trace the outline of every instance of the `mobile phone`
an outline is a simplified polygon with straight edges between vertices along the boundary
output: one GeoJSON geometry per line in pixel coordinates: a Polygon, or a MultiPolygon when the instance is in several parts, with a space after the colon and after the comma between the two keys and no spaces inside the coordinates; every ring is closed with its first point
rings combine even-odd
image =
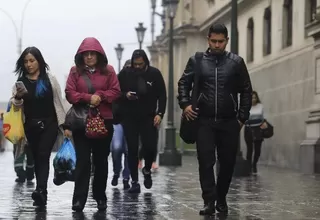
{"type": "Polygon", "coordinates": [[[130,92],[131,95],[135,95],[136,96],[137,95],[136,92],[130,92]]]}
{"type": "Polygon", "coordinates": [[[24,83],[22,81],[18,81],[15,83],[16,87],[17,88],[21,88],[26,90],[24,83]]]}
{"type": "Polygon", "coordinates": [[[21,92],[26,93],[27,93],[27,90],[23,82],[22,81],[18,81],[15,83],[17,90],[18,88],[21,89],[21,92]]]}

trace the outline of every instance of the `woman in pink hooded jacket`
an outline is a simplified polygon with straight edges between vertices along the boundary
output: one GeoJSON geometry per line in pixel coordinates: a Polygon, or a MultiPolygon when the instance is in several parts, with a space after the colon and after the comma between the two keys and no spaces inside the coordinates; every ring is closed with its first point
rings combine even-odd
{"type": "Polygon", "coordinates": [[[72,128],[72,134],[75,146],[77,160],[76,164],[75,179],[75,183],[72,206],[73,211],[81,212],[84,208],[87,199],[89,186],[91,166],[91,152],[93,156],[93,163],[95,168],[94,173],[94,178],[92,187],[94,199],[97,201],[97,208],[101,211],[107,210],[107,200],[105,192],[108,175],[108,156],[110,152],[110,144],[113,136],[112,111],[112,102],[116,100],[120,95],[120,89],[117,77],[113,67],[108,65],[108,61],[104,51],[98,40],[94,38],[85,38],[81,44],[75,56],[75,62],[76,66],[72,67],[69,74],[65,91],[68,102],[73,105],[90,105],[96,107],[99,111],[105,123],[105,127],[108,132],[106,137],[100,138],[88,138],[85,134],[85,129],[74,129],[72,125],[65,124],[65,126],[72,128]],[[85,79],[84,74],[88,77],[94,90],[90,92],[85,79]]]}

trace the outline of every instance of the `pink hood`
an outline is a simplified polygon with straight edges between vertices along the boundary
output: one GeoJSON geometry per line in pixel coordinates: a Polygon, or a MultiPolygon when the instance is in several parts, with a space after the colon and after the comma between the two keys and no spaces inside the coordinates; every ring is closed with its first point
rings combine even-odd
{"type": "Polygon", "coordinates": [[[89,51],[95,51],[99,53],[104,56],[107,65],[108,63],[108,61],[105,52],[100,43],[96,38],[92,37],[88,37],[84,39],[80,45],[78,50],[76,54],[77,55],[84,52],[89,51]]]}

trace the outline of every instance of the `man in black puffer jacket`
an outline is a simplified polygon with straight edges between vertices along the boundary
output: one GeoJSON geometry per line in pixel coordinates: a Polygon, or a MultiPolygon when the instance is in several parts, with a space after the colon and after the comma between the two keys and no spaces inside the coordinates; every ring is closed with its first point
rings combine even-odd
{"type": "Polygon", "coordinates": [[[178,98],[180,107],[184,112],[184,116],[189,120],[199,119],[199,126],[196,141],[198,157],[200,181],[204,203],[204,209],[200,210],[200,215],[210,215],[214,213],[215,209],[219,212],[228,213],[228,208],[226,199],[233,173],[235,164],[240,131],[243,125],[248,118],[251,105],[252,88],[248,72],[243,59],[238,55],[225,51],[226,46],[229,40],[227,28],[221,24],[215,24],[209,29],[208,38],[209,48],[203,55],[199,63],[201,72],[195,73],[196,67],[196,61],[194,56],[189,59],[184,72],[178,83],[178,98]],[[199,95],[197,109],[192,109],[190,93],[191,92],[195,74],[199,74],[199,95]],[[217,147],[217,151],[220,168],[216,185],[214,176],[213,167],[215,163],[215,147],[217,147]],[[240,94],[240,103],[238,106],[238,94],[240,94]]]}

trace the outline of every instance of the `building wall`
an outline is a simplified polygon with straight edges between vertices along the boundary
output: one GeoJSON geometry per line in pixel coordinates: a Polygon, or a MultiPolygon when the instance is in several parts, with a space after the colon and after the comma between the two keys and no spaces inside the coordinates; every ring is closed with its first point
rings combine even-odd
{"type": "MultiPolygon", "coordinates": [[[[267,66],[251,71],[250,74],[254,89],[258,91],[264,106],[265,117],[275,126],[275,133],[274,137],[264,142],[262,152],[262,162],[269,164],[299,169],[299,149],[300,143],[305,139],[305,121],[311,105],[313,101],[314,87],[314,80],[313,67],[311,64],[313,53],[310,47],[293,54],[290,58],[286,57],[277,61],[274,61],[267,66]]],[[[245,150],[245,144],[242,144],[243,149],[245,150]]]]}
{"type": "MultiPolygon", "coordinates": [[[[313,102],[314,88],[313,45],[313,39],[305,37],[304,25],[305,21],[305,1],[297,0],[293,0],[293,39],[292,46],[285,48],[282,45],[282,9],[283,1],[271,1],[272,17],[272,50],[270,55],[264,57],[262,48],[263,42],[263,19],[264,9],[269,6],[269,1],[265,0],[240,15],[238,19],[239,37],[239,54],[246,59],[247,51],[247,26],[249,18],[253,17],[254,23],[254,61],[248,64],[248,68],[251,78],[254,90],[257,90],[265,107],[265,112],[266,116],[275,127],[275,135],[272,139],[264,141],[262,155],[262,162],[268,164],[299,169],[299,151],[300,143],[305,139],[305,123],[310,107],[313,102]]],[[[245,153],[245,145],[242,140],[242,147],[245,153]]]]}

